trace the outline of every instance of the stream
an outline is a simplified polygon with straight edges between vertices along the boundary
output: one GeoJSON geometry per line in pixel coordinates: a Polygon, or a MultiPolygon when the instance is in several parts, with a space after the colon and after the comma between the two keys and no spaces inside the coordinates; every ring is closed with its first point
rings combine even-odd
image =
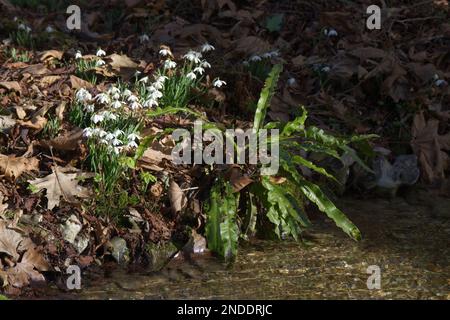
{"type": "Polygon", "coordinates": [[[268,241],[257,241],[241,246],[237,261],[228,268],[210,255],[199,256],[190,262],[174,259],[160,272],[150,274],[130,273],[124,270],[116,270],[107,276],[83,278],[82,290],[66,292],[53,288],[44,296],[61,299],[450,299],[450,198],[431,198],[425,194],[405,198],[357,200],[345,198],[339,201],[340,206],[360,229],[364,239],[358,243],[350,239],[325,217],[319,216],[313,220],[313,228],[305,234],[305,243],[268,241]],[[368,266],[378,266],[380,271],[380,288],[368,289],[368,266]]]}

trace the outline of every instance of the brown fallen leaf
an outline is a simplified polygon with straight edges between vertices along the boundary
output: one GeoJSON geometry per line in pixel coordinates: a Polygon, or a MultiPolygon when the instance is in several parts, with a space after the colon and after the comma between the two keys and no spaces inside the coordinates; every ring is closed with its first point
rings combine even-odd
{"type": "Polygon", "coordinates": [[[119,75],[127,79],[132,77],[136,71],[138,64],[136,63],[127,56],[125,55],[113,54],[105,58],[109,60],[108,65],[119,75]]]}
{"type": "Polygon", "coordinates": [[[66,173],[62,171],[70,170],[56,166],[52,166],[53,173],[43,178],[39,178],[28,182],[39,190],[46,189],[46,197],[48,200],[47,209],[52,210],[55,206],[59,206],[60,198],[63,197],[67,202],[76,203],[76,197],[83,198],[89,197],[90,193],[86,187],[80,186],[79,187],[77,179],[83,177],[87,177],[89,176],[79,172],[73,173],[66,173]]]}
{"type": "Polygon", "coordinates": [[[184,193],[177,183],[171,179],[168,193],[171,206],[171,209],[173,213],[177,213],[181,211],[185,206],[187,203],[187,199],[184,193]]]}
{"type": "Polygon", "coordinates": [[[15,180],[22,174],[25,172],[38,171],[39,160],[35,157],[31,158],[18,157],[12,156],[8,156],[0,154],[0,174],[11,180],[15,180]]]}
{"type": "Polygon", "coordinates": [[[42,130],[45,126],[48,120],[44,117],[40,115],[36,115],[30,120],[26,121],[18,120],[17,123],[23,126],[33,129],[38,130],[42,130]]]}
{"type": "Polygon", "coordinates": [[[422,112],[415,116],[412,128],[412,137],[411,145],[415,154],[418,158],[421,166],[424,177],[428,182],[434,182],[445,177],[445,170],[449,164],[448,156],[444,150],[449,151],[450,149],[450,133],[443,135],[439,135],[438,131],[439,127],[439,121],[434,119],[426,121],[422,112]]]}
{"type": "Polygon", "coordinates": [[[0,83],[0,87],[2,87],[10,91],[14,91],[19,93],[20,95],[22,91],[20,84],[16,81],[1,81],[0,83]]]}
{"type": "Polygon", "coordinates": [[[43,64],[35,64],[27,67],[22,70],[22,74],[28,73],[34,76],[39,75],[49,74],[50,72],[50,70],[43,64]]]}
{"type": "Polygon", "coordinates": [[[233,192],[238,192],[253,182],[255,182],[249,176],[245,175],[241,172],[240,168],[236,166],[235,166],[230,169],[229,178],[231,184],[233,189],[233,192]]]}
{"type": "Polygon", "coordinates": [[[40,61],[44,62],[49,60],[54,59],[61,60],[63,56],[64,52],[63,51],[55,50],[45,50],[47,51],[43,51],[40,55],[40,61]]]}
{"type": "Polygon", "coordinates": [[[78,89],[82,88],[89,89],[93,88],[93,87],[92,83],[77,77],[73,75],[70,75],[70,77],[71,87],[74,89],[78,89]]]}
{"type": "Polygon", "coordinates": [[[54,138],[50,140],[42,140],[38,142],[38,145],[43,147],[52,148],[57,149],[55,150],[70,151],[77,150],[79,147],[83,139],[83,129],[77,128],[63,135],[54,138]]]}
{"type": "Polygon", "coordinates": [[[50,86],[57,81],[61,79],[61,76],[55,75],[47,75],[49,76],[44,76],[41,80],[40,78],[40,83],[39,83],[41,87],[45,87],[50,86]]]}

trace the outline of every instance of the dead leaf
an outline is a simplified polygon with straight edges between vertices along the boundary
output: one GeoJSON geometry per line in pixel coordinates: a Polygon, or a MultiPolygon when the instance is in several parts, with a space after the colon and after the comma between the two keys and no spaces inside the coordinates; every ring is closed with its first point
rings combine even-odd
{"type": "Polygon", "coordinates": [[[61,76],[55,75],[47,75],[49,76],[44,76],[40,81],[40,86],[43,87],[51,86],[52,84],[61,79],[61,76]]]}
{"type": "Polygon", "coordinates": [[[74,89],[78,89],[82,88],[89,89],[93,88],[93,87],[92,83],[77,77],[73,75],[70,75],[70,77],[71,87],[74,89]]]}
{"type": "Polygon", "coordinates": [[[31,158],[18,157],[12,156],[8,156],[0,154],[0,174],[4,175],[7,179],[13,180],[17,179],[22,173],[32,171],[38,171],[39,160],[35,157],[31,158]]]}
{"type": "Polygon", "coordinates": [[[51,147],[57,150],[70,151],[77,150],[82,142],[83,136],[83,129],[78,128],[69,132],[64,135],[56,137],[49,141],[44,141],[46,140],[39,141],[38,145],[49,148],[51,147]]]}
{"type": "Polygon", "coordinates": [[[27,67],[22,70],[22,74],[28,73],[34,76],[39,75],[49,74],[50,72],[44,64],[35,64],[27,67]]]}
{"type": "Polygon", "coordinates": [[[126,55],[112,54],[112,55],[105,57],[110,60],[108,64],[116,73],[127,79],[131,77],[135,73],[138,66],[138,64],[133,61],[127,56],[126,55]]]}
{"type": "Polygon", "coordinates": [[[40,115],[35,115],[31,120],[27,121],[24,121],[20,120],[16,122],[20,124],[20,125],[33,129],[38,130],[42,130],[45,126],[48,120],[44,117],[40,115]]]}
{"type": "Polygon", "coordinates": [[[39,190],[46,189],[46,196],[48,200],[47,209],[52,210],[55,206],[59,206],[60,198],[63,197],[67,202],[76,203],[76,198],[74,197],[85,198],[89,196],[89,190],[85,187],[79,186],[77,179],[85,175],[81,173],[63,173],[64,169],[55,165],[52,169],[53,173],[43,178],[39,178],[28,182],[39,190]]]}
{"type": "Polygon", "coordinates": [[[173,213],[177,213],[181,211],[185,206],[187,203],[187,199],[184,193],[177,183],[175,181],[171,180],[168,193],[170,202],[171,204],[171,209],[173,213]]]}
{"type": "Polygon", "coordinates": [[[0,83],[0,87],[4,87],[6,89],[10,91],[14,91],[19,93],[20,95],[22,91],[20,84],[16,81],[1,81],[0,83]]]}
{"type": "Polygon", "coordinates": [[[43,61],[41,62],[47,61],[53,59],[61,60],[63,56],[64,52],[63,51],[55,50],[45,50],[47,51],[42,52],[40,56],[40,61],[43,61]]]}
{"type": "Polygon", "coordinates": [[[232,167],[230,170],[230,175],[229,179],[233,189],[233,192],[238,192],[240,191],[248,185],[255,181],[248,176],[243,174],[240,169],[239,167],[232,167]]]}
{"type": "Polygon", "coordinates": [[[444,171],[448,165],[448,155],[443,151],[445,150],[450,151],[450,133],[443,135],[439,135],[438,131],[439,127],[439,121],[434,119],[426,121],[422,112],[415,116],[412,128],[412,137],[411,145],[420,163],[424,177],[430,183],[445,177],[444,171]]]}

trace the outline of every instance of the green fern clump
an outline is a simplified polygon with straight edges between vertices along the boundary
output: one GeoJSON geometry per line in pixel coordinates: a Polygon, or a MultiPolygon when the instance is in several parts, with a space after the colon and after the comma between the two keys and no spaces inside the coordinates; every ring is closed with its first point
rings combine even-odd
{"type": "Polygon", "coordinates": [[[365,167],[354,151],[348,145],[353,142],[363,141],[374,137],[373,135],[359,136],[354,136],[348,139],[335,137],[316,127],[306,125],[307,113],[304,108],[301,116],[288,123],[269,123],[264,126],[264,121],[282,69],[282,65],[275,65],[269,75],[260,96],[255,114],[253,128],[254,132],[258,133],[260,129],[278,128],[280,130],[279,141],[280,169],[276,179],[260,174],[252,177],[254,181],[248,188],[244,188],[237,193],[233,193],[229,183],[222,179],[217,179],[212,189],[206,209],[207,216],[206,227],[206,234],[209,248],[227,260],[231,259],[236,255],[239,238],[245,238],[247,233],[254,231],[257,220],[268,220],[273,226],[274,232],[278,238],[292,237],[297,240],[303,230],[311,225],[304,208],[306,199],[314,204],[331,219],[346,233],[353,239],[358,241],[362,238],[359,230],[332,201],[328,198],[318,185],[307,179],[301,174],[300,167],[305,167],[319,174],[331,179],[336,180],[330,173],[300,155],[300,151],[324,153],[328,155],[340,159],[340,152],[347,152],[354,157],[356,161],[365,167]],[[239,198],[246,199],[243,210],[236,205],[239,198]]]}

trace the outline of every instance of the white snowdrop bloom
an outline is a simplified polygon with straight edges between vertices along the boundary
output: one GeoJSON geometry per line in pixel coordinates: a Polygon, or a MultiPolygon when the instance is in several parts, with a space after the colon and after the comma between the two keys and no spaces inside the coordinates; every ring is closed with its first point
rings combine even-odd
{"type": "Polygon", "coordinates": [[[127,147],[129,148],[133,148],[133,149],[138,147],[137,143],[134,141],[130,141],[129,143],[128,141],[127,147]]]}
{"type": "Polygon", "coordinates": [[[132,95],[132,93],[129,89],[125,89],[123,92],[123,96],[126,97],[128,97],[132,95]]]}
{"type": "Polygon", "coordinates": [[[275,50],[276,51],[271,51],[266,53],[261,56],[264,58],[272,58],[277,57],[279,56],[279,52],[275,50]]]}
{"type": "Polygon", "coordinates": [[[82,56],[80,49],[79,51],[78,49],[75,55],[75,59],[79,59],[83,57],[82,56]]]}
{"type": "Polygon", "coordinates": [[[92,128],[88,127],[89,128],[85,128],[83,131],[83,136],[87,138],[91,138],[89,137],[93,136],[94,133],[92,128]]]}
{"type": "Polygon", "coordinates": [[[130,104],[129,105],[130,109],[133,110],[139,109],[141,106],[139,102],[135,101],[130,104]]]}
{"type": "Polygon", "coordinates": [[[102,114],[95,114],[91,117],[91,121],[96,124],[100,122],[104,121],[104,115],[102,114]]]}
{"type": "Polygon", "coordinates": [[[109,104],[110,102],[110,98],[108,94],[106,93],[101,93],[97,95],[96,94],[95,100],[102,104],[109,104]]]}
{"type": "Polygon", "coordinates": [[[245,60],[242,62],[244,66],[249,66],[249,61],[245,60]]]}
{"type": "Polygon", "coordinates": [[[116,93],[114,94],[113,94],[111,98],[114,100],[119,100],[120,98],[120,93],[116,93]]]}
{"type": "Polygon", "coordinates": [[[134,77],[136,78],[140,77],[139,76],[142,72],[138,70],[134,73],[134,77]]]}
{"type": "Polygon", "coordinates": [[[120,89],[112,85],[108,90],[107,93],[111,95],[116,94],[120,94],[120,89]]]}
{"type": "Polygon", "coordinates": [[[194,70],[194,72],[199,73],[201,75],[205,72],[204,68],[200,67],[196,67],[194,70]]]}
{"type": "Polygon", "coordinates": [[[117,118],[117,116],[115,114],[108,111],[104,111],[103,114],[103,115],[106,121],[107,120],[116,120],[117,118]]]}
{"type": "Polygon", "coordinates": [[[157,90],[161,90],[163,87],[163,83],[159,82],[155,82],[151,87],[148,88],[153,88],[157,90]]]}
{"type": "Polygon", "coordinates": [[[189,72],[186,76],[187,78],[191,80],[195,80],[197,77],[195,73],[193,72],[189,72]]]}
{"type": "Polygon", "coordinates": [[[18,25],[18,29],[21,30],[25,31],[27,33],[31,32],[31,28],[22,23],[21,23],[18,25]]]}
{"type": "Polygon", "coordinates": [[[197,64],[201,63],[202,54],[200,52],[196,52],[196,51],[191,50],[186,54],[184,56],[185,59],[195,63],[197,64]]]}
{"type": "Polygon", "coordinates": [[[99,67],[105,65],[105,61],[101,59],[99,59],[100,60],[97,60],[95,65],[97,66],[95,67],[99,67]]]}
{"type": "Polygon", "coordinates": [[[162,48],[159,52],[160,55],[166,57],[164,56],[169,56],[171,55],[171,51],[168,49],[163,48],[163,50],[162,48]]]}
{"type": "Polygon", "coordinates": [[[152,87],[148,88],[153,90],[150,90],[150,94],[151,98],[156,100],[161,98],[163,96],[162,92],[158,90],[154,87],[152,87]]]}
{"type": "Polygon", "coordinates": [[[166,76],[158,76],[155,81],[159,83],[163,83],[169,78],[166,76]]]}
{"type": "Polygon", "coordinates": [[[101,138],[103,139],[100,139],[100,143],[105,144],[109,144],[109,141],[105,139],[101,138]]]}
{"type": "Polygon", "coordinates": [[[93,104],[89,104],[85,106],[84,109],[86,112],[91,113],[95,111],[95,106],[93,104]]]}
{"type": "Polygon", "coordinates": [[[336,30],[332,28],[328,29],[326,29],[325,28],[324,33],[327,37],[331,37],[338,36],[338,34],[336,30]]]}
{"type": "Polygon", "coordinates": [[[328,66],[325,66],[321,68],[321,71],[327,73],[332,69],[328,66]]]}
{"type": "Polygon", "coordinates": [[[205,43],[202,47],[202,52],[207,52],[215,50],[215,47],[209,44],[210,43],[205,43]]]}
{"type": "Polygon", "coordinates": [[[141,44],[145,42],[148,42],[150,39],[148,35],[146,34],[141,34],[143,35],[139,36],[139,41],[141,44]]]}
{"type": "Polygon", "coordinates": [[[157,100],[153,99],[149,99],[145,101],[144,100],[143,107],[148,108],[150,108],[154,106],[158,106],[158,104],[157,100]]]}
{"type": "Polygon", "coordinates": [[[45,30],[47,33],[53,33],[55,31],[53,27],[49,25],[48,25],[45,30]]]}
{"type": "Polygon", "coordinates": [[[138,139],[139,139],[139,135],[135,134],[136,133],[132,133],[127,136],[128,141],[134,141],[138,139]]]}
{"type": "Polygon", "coordinates": [[[76,100],[79,102],[84,102],[88,101],[92,99],[92,95],[85,89],[83,88],[81,88],[77,91],[76,96],[76,100]]]}
{"type": "Polygon", "coordinates": [[[211,64],[205,60],[204,60],[202,61],[201,61],[200,65],[201,67],[206,69],[207,68],[211,68],[211,64]]]}
{"type": "Polygon", "coordinates": [[[97,50],[96,56],[101,57],[106,55],[106,52],[100,48],[97,50]]]}
{"type": "Polygon", "coordinates": [[[447,85],[447,82],[446,81],[442,79],[439,79],[435,81],[435,85],[438,87],[442,87],[447,85]]]}
{"type": "Polygon", "coordinates": [[[149,80],[148,76],[146,76],[142,78],[137,82],[140,82],[147,83],[149,80]]]}
{"type": "Polygon", "coordinates": [[[111,141],[116,137],[112,134],[114,133],[107,133],[107,134],[104,138],[109,141],[111,141]]]}
{"type": "Polygon", "coordinates": [[[13,19],[13,20],[15,23],[18,19],[16,15],[13,19]]]}
{"type": "Polygon", "coordinates": [[[113,132],[115,133],[113,133],[116,138],[122,135],[124,135],[124,131],[120,130],[121,129],[117,129],[113,132]]]}
{"type": "Polygon", "coordinates": [[[138,101],[138,97],[136,97],[136,96],[132,94],[128,96],[127,101],[130,102],[134,102],[138,101]]]}
{"type": "Polygon", "coordinates": [[[112,138],[111,144],[114,146],[118,146],[122,144],[122,141],[116,138],[114,138],[113,140],[112,138]]]}
{"type": "Polygon", "coordinates": [[[257,55],[254,55],[252,56],[248,59],[252,62],[257,62],[262,60],[262,59],[261,57],[257,55]]]}
{"type": "Polygon", "coordinates": [[[172,69],[176,68],[177,64],[175,61],[170,60],[166,60],[164,63],[164,68],[167,69],[172,69]]]}
{"type": "Polygon", "coordinates": [[[222,85],[226,85],[226,82],[219,79],[216,79],[213,83],[213,84],[215,87],[219,87],[219,89],[222,85]]]}
{"type": "Polygon", "coordinates": [[[289,78],[287,82],[288,85],[291,86],[292,86],[296,84],[296,79],[294,78],[289,78]]]}
{"type": "Polygon", "coordinates": [[[122,106],[122,102],[118,101],[120,100],[115,100],[111,105],[112,108],[117,109],[121,108],[122,106]]]}

